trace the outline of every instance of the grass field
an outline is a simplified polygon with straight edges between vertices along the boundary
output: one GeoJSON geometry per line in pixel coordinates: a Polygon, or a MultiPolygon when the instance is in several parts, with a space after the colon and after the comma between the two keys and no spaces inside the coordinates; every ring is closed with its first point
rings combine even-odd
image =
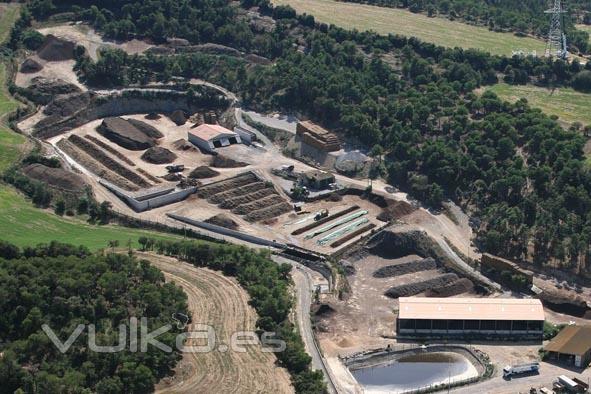
{"type": "Polygon", "coordinates": [[[0,4],[0,42],[4,42],[8,37],[11,28],[14,23],[19,15],[19,6],[16,4],[0,4]]]}
{"type": "Polygon", "coordinates": [[[31,245],[52,240],[79,245],[84,245],[92,249],[106,248],[109,240],[118,240],[121,246],[125,246],[128,240],[132,240],[134,246],[137,246],[137,238],[143,235],[159,239],[181,239],[176,236],[111,225],[101,226],[90,225],[79,219],[62,218],[52,213],[36,208],[13,189],[5,186],[0,186],[0,239],[11,242],[20,246],[31,245]]]}
{"type": "Polygon", "coordinates": [[[548,89],[531,85],[523,85],[517,86],[501,83],[485,88],[497,94],[501,98],[513,102],[521,98],[526,98],[531,106],[540,108],[546,113],[550,115],[557,115],[561,121],[569,124],[577,121],[585,125],[591,125],[591,94],[580,93],[570,88],[558,88],[553,92],[548,89]]]}
{"type": "MultiPolygon", "coordinates": [[[[14,243],[20,246],[32,245],[53,240],[75,244],[84,245],[92,249],[106,248],[109,240],[118,240],[121,246],[125,246],[130,238],[136,247],[138,237],[144,235],[160,239],[179,239],[176,236],[115,226],[92,226],[81,220],[60,217],[50,212],[37,209],[19,193],[11,187],[0,182],[0,239],[14,243]]],[[[6,88],[6,72],[5,65],[0,62],[0,174],[4,171],[23,154],[26,141],[25,137],[12,131],[7,126],[5,120],[7,114],[17,108],[18,103],[8,95],[6,88]]],[[[0,42],[7,37],[11,26],[18,16],[18,7],[0,4],[0,42]]]]}
{"type": "Polygon", "coordinates": [[[6,77],[6,71],[4,63],[0,63],[0,172],[2,172],[18,158],[26,139],[24,137],[9,130],[5,122],[5,115],[17,108],[18,103],[9,96],[6,90],[6,85],[5,81],[6,77]]]}
{"type": "Polygon", "coordinates": [[[498,33],[490,31],[485,27],[472,26],[464,23],[452,21],[444,18],[430,18],[425,15],[412,13],[406,10],[373,6],[353,3],[340,2],[333,0],[271,0],[275,5],[290,5],[299,13],[306,13],[312,15],[320,22],[329,23],[348,29],[371,30],[381,34],[396,33],[408,36],[414,36],[424,41],[447,47],[478,48],[494,54],[511,56],[512,50],[535,51],[540,55],[544,53],[545,43],[541,40],[528,37],[518,37],[511,33],[498,33]]]}

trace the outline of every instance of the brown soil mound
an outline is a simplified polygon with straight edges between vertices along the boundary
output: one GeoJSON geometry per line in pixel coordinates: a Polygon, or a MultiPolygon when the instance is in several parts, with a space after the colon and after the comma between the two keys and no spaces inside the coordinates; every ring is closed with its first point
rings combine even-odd
{"type": "Polygon", "coordinates": [[[188,176],[189,178],[198,179],[202,179],[215,177],[219,175],[220,175],[220,173],[206,166],[201,166],[196,168],[192,171],[190,173],[188,176]]]}
{"type": "Polygon", "coordinates": [[[83,179],[78,175],[60,168],[54,168],[45,166],[41,164],[35,163],[27,166],[22,169],[23,173],[28,176],[28,177],[44,183],[50,186],[63,190],[75,192],[81,192],[86,185],[83,179]]]}
{"type": "Polygon", "coordinates": [[[215,204],[219,204],[231,198],[242,196],[258,191],[266,187],[265,182],[260,181],[256,181],[251,183],[232,188],[214,195],[209,198],[209,201],[215,204]]]}
{"type": "Polygon", "coordinates": [[[43,69],[43,65],[31,58],[27,58],[21,65],[20,68],[20,72],[25,73],[33,73],[41,71],[43,69]]]}
{"type": "MultiPolygon", "coordinates": [[[[47,118],[54,118],[54,121],[61,121],[65,118],[73,115],[90,105],[91,99],[90,93],[86,92],[75,92],[75,93],[64,95],[60,95],[55,98],[43,109],[43,113],[49,117],[47,118]]],[[[41,130],[44,126],[44,121],[42,120],[37,124],[36,129],[41,130]]]]}
{"type": "Polygon", "coordinates": [[[152,112],[145,116],[145,119],[152,120],[157,120],[161,118],[161,116],[159,114],[152,112]]]}
{"type": "Polygon", "coordinates": [[[459,295],[465,293],[471,292],[474,288],[473,282],[466,278],[461,278],[461,279],[445,285],[429,289],[424,293],[428,297],[449,297],[459,295]]]}
{"type": "Polygon", "coordinates": [[[127,164],[131,166],[135,166],[134,162],[129,159],[124,155],[118,151],[97,138],[91,135],[85,135],[84,137],[111,154],[121,160],[127,164]]]}
{"type": "Polygon", "coordinates": [[[50,34],[46,36],[46,38],[44,42],[37,52],[39,57],[47,61],[62,61],[67,60],[74,59],[74,51],[76,44],[73,42],[63,39],[57,37],[50,34]]]}
{"type": "Polygon", "coordinates": [[[164,179],[171,182],[180,181],[184,178],[183,175],[182,175],[178,173],[170,173],[162,177],[164,179]]]}
{"type": "Polygon", "coordinates": [[[25,91],[25,95],[32,101],[39,104],[49,104],[56,96],[76,93],[80,93],[81,91],[79,87],[75,85],[58,78],[46,78],[38,76],[32,79],[31,83],[25,91]]]}
{"type": "Polygon", "coordinates": [[[223,168],[236,168],[248,166],[248,163],[240,162],[222,155],[216,155],[212,160],[211,165],[212,167],[223,168]]]}
{"type": "Polygon", "coordinates": [[[255,192],[230,198],[223,200],[219,206],[224,209],[233,209],[243,204],[249,203],[253,201],[261,199],[268,196],[276,193],[273,188],[263,188],[265,189],[255,191],[255,192]]]}
{"type": "Polygon", "coordinates": [[[273,194],[258,200],[253,201],[249,203],[243,204],[233,209],[232,212],[241,215],[245,215],[251,212],[255,211],[278,204],[285,202],[282,197],[276,194],[273,194]]]}
{"type": "Polygon", "coordinates": [[[385,266],[380,268],[373,273],[374,278],[384,278],[398,276],[406,274],[418,272],[428,270],[432,270],[437,269],[437,262],[432,258],[424,258],[426,259],[416,260],[410,261],[408,262],[385,266]]]}
{"type": "Polygon", "coordinates": [[[162,180],[152,175],[143,169],[141,168],[137,168],[137,172],[152,182],[157,183],[162,183],[162,180]]]}
{"type": "Polygon", "coordinates": [[[402,285],[393,287],[386,291],[385,295],[391,298],[395,298],[413,296],[435,287],[441,287],[446,285],[459,279],[457,275],[453,273],[447,273],[431,279],[402,285]]]}
{"type": "Polygon", "coordinates": [[[228,179],[204,186],[199,189],[197,193],[199,197],[204,198],[208,198],[216,194],[251,183],[258,181],[258,179],[253,173],[247,172],[228,179]]]}
{"type": "Polygon", "coordinates": [[[58,147],[74,160],[98,176],[119,187],[126,190],[133,191],[139,190],[138,186],[112,171],[107,168],[96,160],[89,154],[72,143],[67,139],[64,138],[57,143],[58,147]]]}
{"type": "Polygon", "coordinates": [[[119,117],[112,117],[104,119],[97,129],[99,133],[111,141],[129,150],[144,150],[155,146],[155,141],[126,120],[119,117]]]}
{"type": "Polygon", "coordinates": [[[82,138],[75,134],[71,134],[68,138],[68,141],[79,148],[84,151],[94,159],[112,171],[140,187],[148,187],[152,185],[136,173],[118,162],[110,156],[106,154],[96,145],[95,145],[88,140],[82,138]]]}
{"type": "Polygon", "coordinates": [[[378,220],[386,222],[396,220],[413,212],[417,209],[406,202],[402,201],[395,201],[390,203],[389,203],[387,207],[377,216],[378,220]]]}
{"type": "Polygon", "coordinates": [[[562,294],[557,291],[549,291],[549,289],[545,289],[539,296],[545,307],[556,312],[570,315],[587,319],[591,319],[591,308],[588,307],[587,302],[584,298],[578,295],[576,296],[570,296],[562,294]]]}
{"type": "Polygon", "coordinates": [[[239,225],[233,220],[229,217],[223,214],[218,214],[206,220],[205,221],[205,222],[223,227],[234,230],[238,229],[239,225]]]}
{"type": "Polygon", "coordinates": [[[177,156],[174,153],[167,149],[162,147],[152,147],[145,151],[141,158],[143,160],[150,163],[155,164],[164,164],[171,163],[176,160],[177,156]]]}
{"type": "Polygon", "coordinates": [[[172,113],[171,113],[169,117],[176,125],[180,126],[185,124],[187,120],[187,117],[185,113],[181,110],[177,110],[172,113]]]}
{"type": "Polygon", "coordinates": [[[348,338],[344,338],[337,343],[338,346],[342,348],[347,348],[355,346],[355,343],[354,343],[350,340],[348,338]]]}
{"type": "Polygon", "coordinates": [[[176,150],[185,151],[195,151],[198,149],[192,144],[184,139],[180,139],[173,142],[172,145],[176,150]]]}
{"type": "Polygon", "coordinates": [[[164,137],[164,135],[154,127],[146,123],[139,120],[133,119],[128,119],[127,121],[149,137],[154,139],[158,139],[164,137]]]}
{"type": "Polygon", "coordinates": [[[329,304],[325,303],[322,303],[312,308],[316,310],[312,313],[316,316],[330,316],[335,314],[336,312],[335,308],[329,304]]]}
{"type": "Polygon", "coordinates": [[[277,204],[248,213],[245,217],[245,220],[252,222],[265,221],[281,215],[285,213],[290,212],[292,208],[290,204],[284,201],[277,204]]]}

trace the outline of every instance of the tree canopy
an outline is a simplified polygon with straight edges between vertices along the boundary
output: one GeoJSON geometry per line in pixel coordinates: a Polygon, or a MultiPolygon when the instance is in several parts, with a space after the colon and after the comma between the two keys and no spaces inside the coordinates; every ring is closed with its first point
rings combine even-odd
{"type": "Polygon", "coordinates": [[[52,393],[144,393],[153,391],[154,384],[169,373],[180,357],[175,347],[175,334],[173,330],[157,338],[175,349],[171,354],[149,346],[147,353],[131,352],[128,345],[124,351],[115,353],[99,353],[88,350],[88,331],[84,330],[66,353],[61,353],[42,330],[41,325],[46,323],[63,343],[70,336],[78,324],[95,324],[98,344],[102,346],[118,345],[119,324],[129,325],[129,317],[147,317],[149,331],[170,323],[170,315],[180,312],[187,314],[186,296],[181,289],[170,283],[164,283],[164,275],[146,261],[139,261],[124,254],[91,255],[86,248],[55,243],[22,249],[0,241],[0,339],[3,344],[0,359],[0,393],[12,393],[16,391],[52,393]]]}

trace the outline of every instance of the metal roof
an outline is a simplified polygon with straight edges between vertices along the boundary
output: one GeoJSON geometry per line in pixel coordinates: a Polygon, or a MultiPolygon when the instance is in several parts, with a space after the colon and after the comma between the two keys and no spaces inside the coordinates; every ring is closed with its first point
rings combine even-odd
{"type": "Polygon", "coordinates": [[[238,134],[224,127],[219,125],[209,124],[202,124],[197,127],[189,131],[189,133],[202,139],[203,140],[209,141],[216,138],[237,136],[238,134]]]}
{"type": "Polygon", "coordinates": [[[566,354],[582,356],[591,349],[591,326],[579,326],[571,325],[564,328],[545,346],[544,350],[566,354]]]}
{"type": "Polygon", "coordinates": [[[543,307],[541,301],[537,299],[516,299],[494,298],[432,298],[410,297],[400,297],[399,302],[399,319],[424,319],[447,320],[520,320],[541,321],[545,320],[543,307]]]}

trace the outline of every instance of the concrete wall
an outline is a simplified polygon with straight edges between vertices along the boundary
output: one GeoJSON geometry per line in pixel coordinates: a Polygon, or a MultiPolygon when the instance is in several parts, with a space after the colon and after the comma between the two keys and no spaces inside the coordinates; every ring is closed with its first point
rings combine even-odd
{"type": "Polygon", "coordinates": [[[177,202],[185,199],[191,194],[195,193],[197,189],[196,187],[190,187],[185,189],[181,189],[167,194],[157,196],[152,198],[144,199],[140,201],[130,196],[127,192],[116,186],[104,180],[99,180],[99,183],[123,200],[133,209],[137,212],[141,212],[177,202]]]}
{"type": "Polygon", "coordinates": [[[167,213],[167,216],[173,219],[220,234],[229,236],[256,244],[280,248],[286,248],[287,245],[255,236],[209,223],[192,219],[182,216],[170,213],[167,213]]]}

